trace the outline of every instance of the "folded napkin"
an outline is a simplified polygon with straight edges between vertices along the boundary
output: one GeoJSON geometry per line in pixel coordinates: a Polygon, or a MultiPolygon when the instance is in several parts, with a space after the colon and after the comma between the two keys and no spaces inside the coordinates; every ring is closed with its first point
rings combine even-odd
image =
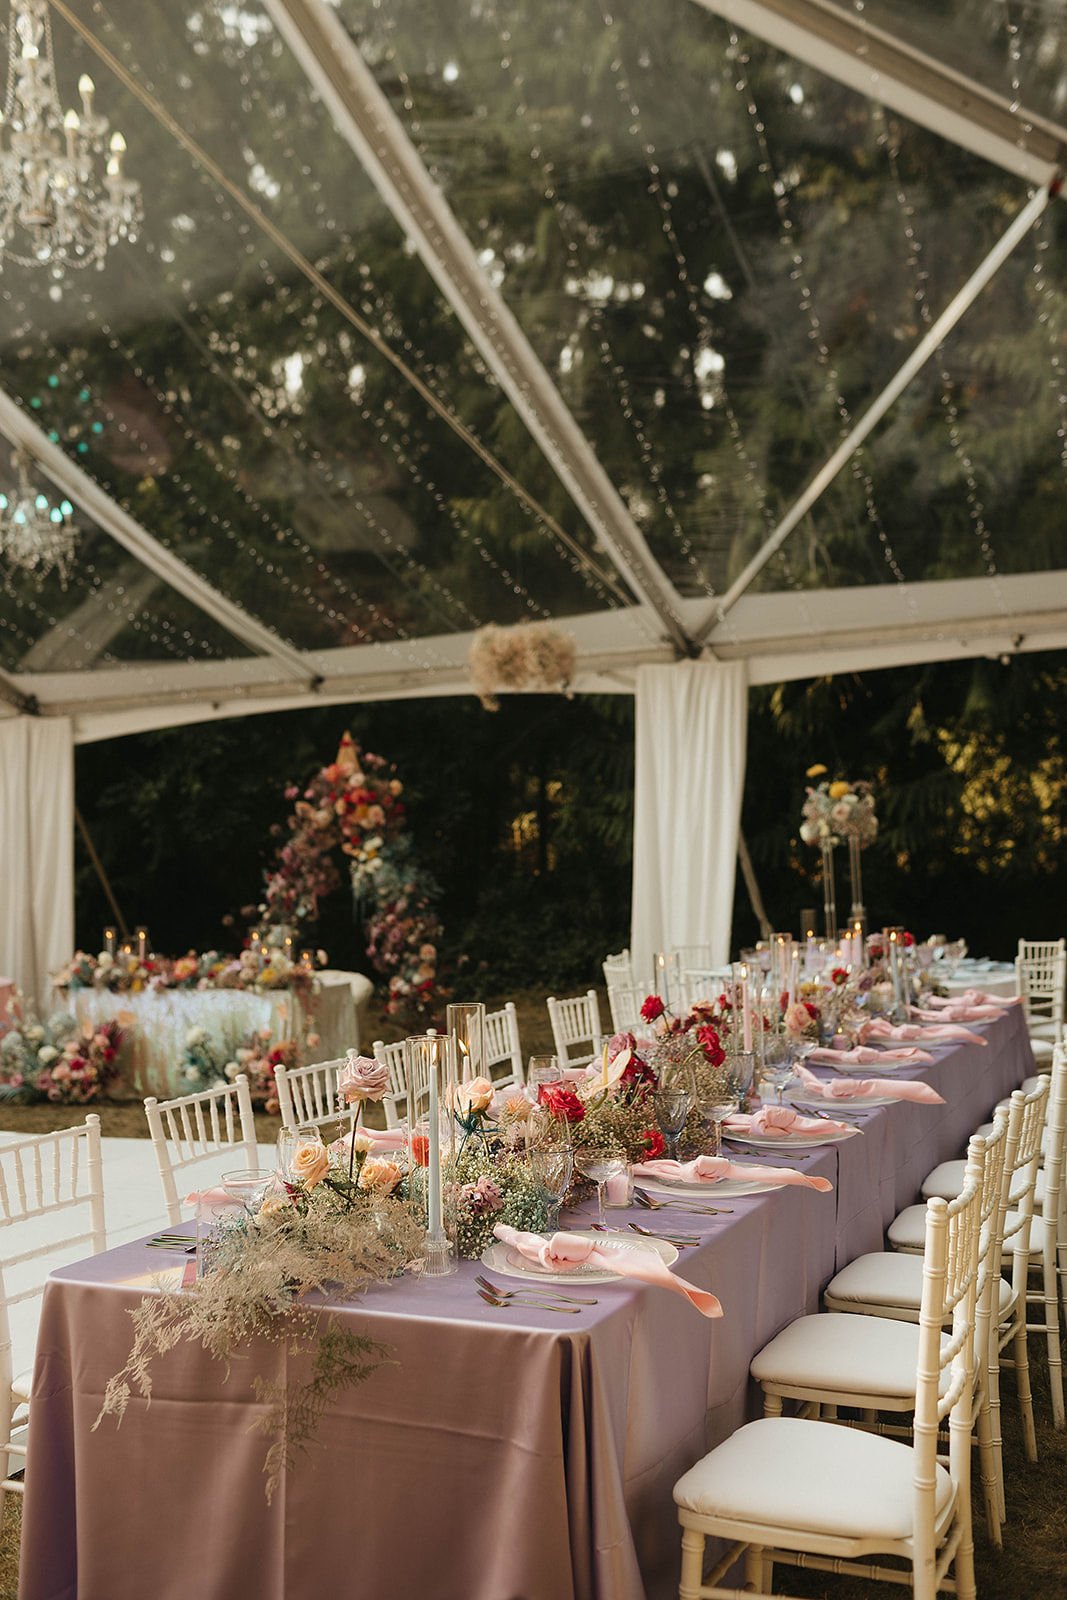
{"type": "Polygon", "coordinates": [[[809,1053],[808,1061],[818,1065],[841,1066],[874,1066],[891,1062],[912,1065],[932,1064],[934,1058],[930,1053],[914,1047],[905,1047],[893,1050],[877,1050],[862,1045],[851,1049],[841,1049],[819,1048],[809,1053]]]}
{"type": "Polygon", "coordinates": [[[494,1237],[552,1273],[566,1273],[585,1265],[645,1282],[679,1293],[707,1318],[722,1317],[721,1304],[712,1293],[697,1288],[670,1272],[657,1253],[633,1248],[601,1249],[597,1242],[564,1232],[555,1234],[549,1239],[499,1223],[494,1226],[494,1237]]]}
{"type": "Polygon", "coordinates": [[[913,1039],[922,1039],[929,1042],[944,1042],[955,1041],[988,1045],[988,1039],[955,1023],[918,1023],[894,1025],[882,1018],[877,1018],[863,1024],[858,1035],[861,1044],[874,1040],[888,1040],[903,1041],[913,1039]]]}
{"type": "Polygon", "coordinates": [[[795,1134],[856,1133],[856,1129],[849,1124],[833,1122],[826,1119],[805,1116],[788,1106],[764,1105],[753,1115],[739,1113],[728,1116],[724,1125],[730,1131],[741,1134],[754,1134],[771,1138],[782,1138],[795,1134]]]}
{"type": "Polygon", "coordinates": [[[184,1198],[183,1206],[195,1208],[198,1217],[209,1217],[212,1212],[229,1207],[244,1210],[245,1200],[233,1191],[217,1186],[203,1191],[193,1191],[184,1198]]]}
{"type": "Polygon", "coordinates": [[[1005,1016],[1006,1012],[1003,1007],[992,1004],[970,1004],[953,1003],[933,1009],[911,1007],[911,1014],[925,1021],[932,1022],[972,1022],[992,1020],[1005,1016]]]}
{"type": "Polygon", "coordinates": [[[827,1081],[819,1078],[802,1065],[798,1063],[797,1072],[809,1091],[823,1098],[834,1100],[845,1100],[868,1096],[883,1096],[929,1104],[945,1104],[944,1099],[927,1083],[911,1080],[872,1078],[838,1078],[827,1081]]]}
{"type": "Polygon", "coordinates": [[[713,1183],[729,1179],[748,1182],[755,1181],[781,1186],[803,1186],[822,1192],[830,1192],[834,1185],[824,1177],[808,1175],[791,1169],[760,1165],[746,1165],[724,1158],[703,1155],[684,1163],[668,1159],[648,1161],[633,1166],[634,1177],[673,1179],[689,1182],[713,1183]]]}
{"type": "Polygon", "coordinates": [[[927,999],[927,1004],[933,1008],[943,1008],[961,1004],[970,1005],[993,1005],[1001,1009],[1022,1004],[1024,999],[1020,995],[1007,996],[994,994],[978,989],[970,988],[955,996],[946,996],[930,995],[927,999]]]}

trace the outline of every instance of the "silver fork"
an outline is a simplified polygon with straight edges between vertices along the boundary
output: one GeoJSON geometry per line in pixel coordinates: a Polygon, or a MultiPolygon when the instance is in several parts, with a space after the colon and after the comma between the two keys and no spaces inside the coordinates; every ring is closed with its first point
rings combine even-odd
{"type": "Polygon", "coordinates": [[[592,1306],[598,1303],[597,1298],[586,1298],[555,1291],[547,1287],[542,1291],[533,1288],[507,1289],[492,1282],[482,1275],[477,1275],[475,1282],[491,1294],[501,1298],[512,1298],[531,1294],[549,1299],[556,1299],[577,1305],[592,1306]]]}
{"type": "Polygon", "coordinates": [[[631,1221],[628,1225],[630,1230],[642,1236],[655,1240],[659,1239],[682,1247],[695,1246],[703,1242],[699,1236],[689,1235],[660,1233],[646,1228],[631,1221]]]}
{"type": "Polygon", "coordinates": [[[650,1210],[669,1208],[683,1211],[689,1214],[712,1215],[733,1214],[732,1208],[717,1207],[696,1203],[687,1204],[681,1201],[672,1201],[655,1198],[639,1187],[635,1187],[635,1199],[638,1205],[650,1210]]]}
{"type": "Polygon", "coordinates": [[[484,1302],[498,1309],[540,1309],[565,1314],[581,1315],[582,1307],[566,1305],[559,1302],[542,1301],[531,1299],[503,1299],[480,1288],[475,1291],[484,1302]]]}
{"type": "Polygon", "coordinates": [[[813,1115],[817,1118],[828,1121],[844,1121],[854,1124],[858,1122],[858,1114],[845,1112],[833,1115],[814,1106],[802,1107],[790,1101],[789,1106],[801,1115],[813,1115]]]}

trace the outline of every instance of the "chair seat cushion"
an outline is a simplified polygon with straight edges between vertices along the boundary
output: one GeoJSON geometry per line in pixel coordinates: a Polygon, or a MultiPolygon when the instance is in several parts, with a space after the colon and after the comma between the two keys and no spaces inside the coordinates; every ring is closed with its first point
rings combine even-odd
{"type": "Polygon", "coordinates": [[[22,1401],[28,1402],[30,1398],[33,1373],[31,1368],[20,1373],[11,1381],[11,1391],[14,1396],[22,1401]]]}
{"type": "MultiPolygon", "coordinates": [[[[967,1162],[961,1158],[941,1163],[928,1174],[922,1185],[922,1194],[926,1200],[937,1195],[949,1201],[956,1197],[962,1189],[967,1162]]],[[[1012,1199],[1016,1199],[1026,1183],[1025,1171],[1020,1170],[1013,1174],[1009,1192],[1012,1199]]],[[[1043,1173],[1039,1172],[1039,1181],[1043,1181],[1043,1173]]],[[[1039,1203],[1035,1191],[1035,1204],[1039,1203]]]]}
{"type": "MultiPolygon", "coordinates": [[[[699,1514],[843,1538],[895,1541],[912,1537],[914,1453],[909,1445],[856,1430],[795,1418],[767,1418],[747,1424],[686,1472],[674,1487],[676,1505],[699,1514]]],[[[939,1520],[951,1504],[953,1488],[947,1471],[936,1467],[935,1514],[939,1520]]]]}
{"type": "MultiPolygon", "coordinates": [[[[924,1262],[921,1255],[899,1253],[888,1251],[863,1254],[836,1274],[827,1287],[825,1293],[828,1303],[833,1300],[835,1310],[840,1310],[846,1305],[896,1308],[913,1314],[917,1321],[921,1301],[924,1262]]],[[[1000,1316],[1008,1315],[1014,1297],[1011,1284],[1000,1279],[1000,1316]]]]}
{"type": "Polygon", "coordinates": [[[1059,1038],[1062,1030],[1052,1018],[1041,1019],[1037,1016],[1028,1020],[1027,1027],[1031,1040],[1038,1039],[1055,1043],[1059,1038]]]}
{"type": "Polygon", "coordinates": [[[801,1317],[788,1326],[755,1356],[749,1368],[754,1378],[772,1388],[801,1389],[828,1396],[875,1395],[903,1403],[909,1410],[915,1394],[919,1331],[917,1325],[902,1321],[832,1312],[801,1317]]]}
{"type": "Polygon", "coordinates": [[[1040,1066],[1046,1063],[1051,1065],[1053,1059],[1054,1049],[1053,1041],[1046,1039],[1031,1037],[1030,1042],[1035,1062],[1040,1066]]]}
{"type": "Polygon", "coordinates": [[[887,1237],[893,1250],[921,1252],[925,1249],[926,1204],[916,1204],[905,1208],[900,1212],[887,1229],[887,1237]]]}

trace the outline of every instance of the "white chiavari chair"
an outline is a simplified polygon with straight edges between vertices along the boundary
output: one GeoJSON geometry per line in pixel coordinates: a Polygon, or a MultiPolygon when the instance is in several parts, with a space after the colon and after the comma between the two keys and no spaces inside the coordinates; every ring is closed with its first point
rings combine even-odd
{"type": "Polygon", "coordinates": [[[610,985],[607,992],[613,1031],[618,1032],[634,1031],[644,1026],[640,1013],[640,1008],[648,992],[639,986],[610,985]]]}
{"type": "Polygon", "coordinates": [[[1041,1070],[1047,1070],[1051,1060],[1052,1046],[1062,1038],[1065,1018],[1065,985],[1067,981],[1067,942],[1062,938],[1055,941],[1031,941],[1020,939],[1015,963],[1016,991],[1023,1001],[1035,1060],[1041,1070]]]}
{"type": "Polygon", "coordinates": [[[9,1457],[26,1460],[26,1445],[20,1437],[28,1422],[32,1371],[14,1374],[10,1308],[41,1296],[48,1275],[59,1263],[56,1257],[96,1254],[106,1247],[104,1200],[99,1115],[90,1114],[83,1125],[19,1140],[0,1147],[0,1319],[0,1393],[4,1404],[3,1442],[0,1446],[0,1520],[6,1492],[23,1493],[23,1469],[11,1474],[9,1457]],[[45,1234],[35,1223],[61,1214],[64,1218],[61,1230],[49,1223],[45,1234]]]}
{"type": "Polygon", "coordinates": [[[581,996],[563,999],[549,998],[547,1004],[557,1058],[562,1068],[586,1065],[599,1055],[603,1038],[597,996],[593,988],[581,996]]]}
{"type": "Polygon", "coordinates": [[[525,1081],[525,1075],[516,1008],[513,1002],[508,1002],[499,1011],[485,1013],[485,1026],[486,1062],[488,1073],[497,1088],[522,1087],[525,1081]],[[498,1075],[494,1068],[505,1067],[505,1072],[498,1075]]]}
{"type": "Polygon", "coordinates": [[[338,1076],[347,1058],[342,1058],[290,1069],[280,1066],[274,1071],[281,1124],[290,1130],[302,1125],[322,1127],[339,1121],[338,1076]]]}
{"type": "MultiPolygon", "coordinates": [[[[408,1115],[408,1090],[403,1041],[386,1044],[379,1039],[372,1044],[373,1053],[377,1061],[386,1067],[389,1075],[389,1087],[381,1103],[383,1107],[387,1128],[396,1128],[408,1115]]],[[[423,1096],[428,1106],[429,1081],[418,1087],[416,1117],[422,1108],[423,1096]]]]}
{"type": "Polygon", "coordinates": [[[719,1586],[731,1567],[744,1557],[747,1596],[771,1600],[775,1564],[793,1564],[907,1585],[908,1574],[865,1558],[886,1555],[907,1563],[914,1600],[933,1600],[952,1568],[958,1600],[974,1600],[975,1590],[970,1502],[971,1426],[981,1193],[978,1159],[973,1176],[956,1200],[933,1199],[927,1204],[923,1292],[914,1347],[912,1403],[914,1418],[911,1445],[866,1431],[803,1417],[767,1416],[740,1429],[681,1477],[673,1491],[683,1532],[680,1600],[739,1600],[741,1590],[719,1586]],[[729,1541],[729,1548],[706,1580],[701,1576],[707,1537],[729,1541]],[[948,1459],[939,1461],[939,1434],[948,1428],[948,1459]]]}
{"type": "Polygon", "coordinates": [[[155,1097],[147,1097],[144,1102],[151,1140],[157,1160],[169,1225],[176,1226],[183,1218],[176,1174],[194,1165],[213,1161],[213,1178],[221,1175],[220,1156],[247,1170],[258,1170],[259,1162],[253,1109],[247,1075],[239,1074],[233,1083],[161,1102],[155,1097]]]}

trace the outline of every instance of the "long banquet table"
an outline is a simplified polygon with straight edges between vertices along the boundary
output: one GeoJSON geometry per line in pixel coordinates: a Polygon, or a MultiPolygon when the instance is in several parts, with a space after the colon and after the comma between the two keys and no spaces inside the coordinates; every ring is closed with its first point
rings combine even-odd
{"type": "Polygon", "coordinates": [[[817,1309],[819,1292],[838,1265],[881,1244],[884,1228],[936,1162],[957,1152],[995,1103],[1034,1069],[1023,1020],[1017,1009],[977,1029],[989,1042],[937,1050],[935,1064],[919,1071],[946,1097],[945,1107],[901,1102],[865,1114],[863,1136],[820,1148],[802,1168],[835,1181],[832,1195],[793,1187],[727,1201],[727,1217],[684,1217],[684,1229],[707,1233],[675,1269],[720,1296],[725,1316],[707,1322],[679,1297],[627,1282],[596,1287],[597,1306],[572,1317],[534,1310],[493,1310],[476,1298],[473,1262],[449,1279],[382,1284],[341,1314],[392,1347],[395,1361],[332,1403],[314,1445],[267,1507],[260,1474],[265,1440],[248,1428],[259,1409],[253,1378],[283,1378],[299,1360],[274,1343],[255,1347],[229,1370],[184,1344],[155,1365],[152,1404],[134,1398],[120,1427],[110,1418],[91,1432],[107,1379],[123,1365],[130,1343],[129,1311],[143,1290],[128,1281],[160,1268],[159,1253],[132,1243],[56,1273],[45,1290],[34,1382],[22,1540],[21,1600],[319,1600],[324,1593],[418,1595],[421,1600],[662,1600],[676,1592],[679,1542],[671,1489],[681,1471],[755,1412],[747,1371],[752,1354],[795,1316],[817,1309]]]}

